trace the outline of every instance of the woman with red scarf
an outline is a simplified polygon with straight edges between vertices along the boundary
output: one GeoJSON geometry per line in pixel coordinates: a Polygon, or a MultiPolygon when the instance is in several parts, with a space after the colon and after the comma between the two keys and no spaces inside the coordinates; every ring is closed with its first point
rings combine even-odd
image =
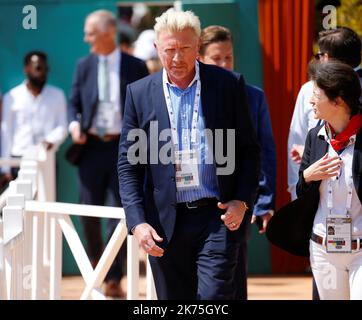
{"type": "Polygon", "coordinates": [[[300,168],[300,174],[297,189],[298,198],[309,202],[310,210],[314,212],[314,219],[311,228],[309,249],[311,265],[321,299],[362,299],[362,180],[362,120],[360,100],[361,88],[358,76],[351,67],[340,62],[330,61],[323,64],[316,65],[312,75],[314,82],[314,89],[311,101],[316,119],[325,120],[323,124],[309,131],[306,141],[305,150],[300,168]]]}

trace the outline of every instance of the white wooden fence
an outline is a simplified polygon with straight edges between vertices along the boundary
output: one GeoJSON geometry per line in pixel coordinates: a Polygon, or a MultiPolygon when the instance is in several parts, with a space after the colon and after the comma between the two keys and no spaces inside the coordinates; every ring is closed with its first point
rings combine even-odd
{"type": "MultiPolygon", "coordinates": [[[[0,159],[0,165],[20,166],[18,178],[10,183],[9,187],[0,197],[0,208],[2,212],[0,219],[0,299],[60,299],[60,294],[62,274],[62,234],[66,240],[86,285],[80,299],[105,299],[100,287],[119,249],[127,236],[127,299],[138,299],[140,288],[139,259],[139,246],[136,239],[132,236],[127,235],[124,212],[122,208],[83,205],[55,202],[55,152],[47,151],[41,146],[31,149],[21,161],[15,160],[0,159]],[[106,218],[114,218],[120,220],[100,259],[94,271],[70,216],[88,216],[106,218]]],[[[157,299],[150,267],[147,261],[146,282],[146,299],[157,299]]]]}

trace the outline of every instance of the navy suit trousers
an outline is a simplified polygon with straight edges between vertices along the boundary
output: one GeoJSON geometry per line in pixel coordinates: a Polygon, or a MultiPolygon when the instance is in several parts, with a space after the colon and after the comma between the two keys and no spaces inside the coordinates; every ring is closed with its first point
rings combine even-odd
{"type": "Polygon", "coordinates": [[[248,264],[248,240],[250,235],[251,219],[252,215],[247,213],[244,217],[239,229],[240,235],[240,246],[239,255],[235,275],[235,288],[236,286],[235,295],[235,300],[247,300],[247,286],[248,264]]]}
{"type": "Polygon", "coordinates": [[[150,257],[150,261],[155,281],[158,299],[164,300],[189,299],[207,300],[216,299],[233,299],[235,289],[233,280],[240,244],[240,233],[236,231],[231,232],[226,227],[220,217],[224,211],[214,206],[207,206],[191,209],[178,205],[175,229],[171,241],[166,247],[162,258],[150,257]]]}
{"type": "MultiPolygon", "coordinates": [[[[80,203],[92,205],[105,205],[120,207],[121,203],[118,188],[118,179],[116,166],[117,162],[119,140],[107,142],[98,141],[93,138],[89,138],[78,171],[80,188],[80,203]]],[[[105,247],[102,239],[101,224],[100,218],[88,217],[81,217],[84,232],[87,243],[87,253],[91,261],[97,262],[100,258],[105,247]]],[[[106,281],[111,280],[120,280],[122,276],[122,266],[126,253],[126,245],[124,243],[114,261],[106,277],[106,281]]],[[[107,219],[107,241],[110,239],[119,221],[116,219],[107,219]]]]}

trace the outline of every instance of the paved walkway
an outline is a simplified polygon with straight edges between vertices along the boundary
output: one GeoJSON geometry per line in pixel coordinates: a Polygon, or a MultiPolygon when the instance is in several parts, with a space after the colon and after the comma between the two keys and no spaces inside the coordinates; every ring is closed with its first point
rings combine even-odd
{"type": "MultiPolygon", "coordinates": [[[[311,300],[312,294],[312,280],[311,276],[253,276],[249,278],[248,284],[249,300],[311,300]]],[[[84,282],[80,276],[68,276],[63,278],[62,285],[62,299],[71,300],[75,300],[79,298],[84,287],[84,282]]],[[[141,299],[145,299],[145,280],[141,278],[141,299]]],[[[126,290],[126,279],[123,279],[121,284],[123,289],[126,290]]]]}

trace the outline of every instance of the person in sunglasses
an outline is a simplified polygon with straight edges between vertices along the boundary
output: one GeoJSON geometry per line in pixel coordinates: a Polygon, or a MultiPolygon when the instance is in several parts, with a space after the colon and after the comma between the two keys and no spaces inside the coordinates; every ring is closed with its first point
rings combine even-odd
{"type": "MultiPolygon", "coordinates": [[[[24,72],[26,76],[26,80],[6,93],[3,99],[1,129],[1,155],[3,158],[20,157],[24,155],[29,147],[43,143],[47,149],[55,148],[63,142],[67,135],[66,99],[64,93],[60,88],[47,84],[47,79],[49,68],[46,53],[39,51],[31,51],[24,56],[24,72]]],[[[16,168],[2,167],[3,179],[8,181],[16,177],[18,169],[16,168]]]]}

